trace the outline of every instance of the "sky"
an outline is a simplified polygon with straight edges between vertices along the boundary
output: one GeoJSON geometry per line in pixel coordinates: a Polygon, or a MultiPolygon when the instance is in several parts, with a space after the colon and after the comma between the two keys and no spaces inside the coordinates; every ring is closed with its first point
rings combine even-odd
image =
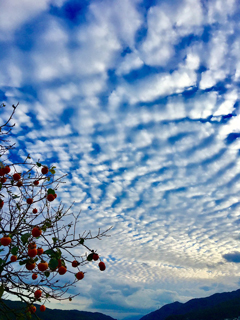
{"type": "Polygon", "coordinates": [[[111,226],[110,237],[93,243],[106,265],[105,272],[100,272],[95,262],[84,267],[85,277],[72,292],[81,292],[72,302],[52,302],[46,307],[101,312],[120,320],[129,317],[140,317],[174,301],[185,302],[192,298],[205,297],[218,292],[238,290],[240,283],[239,213],[240,175],[240,126],[239,93],[240,71],[240,9],[238,0],[91,0],[0,0],[0,99],[8,106],[1,115],[1,121],[8,118],[12,104],[20,103],[14,118],[15,126],[12,139],[16,144],[17,156],[22,160],[29,152],[35,161],[39,159],[47,165],[56,165],[59,174],[67,174],[66,183],[58,191],[58,198],[67,206],[75,201],[74,212],[82,211],[79,232],[90,229],[94,234],[111,226]]]}

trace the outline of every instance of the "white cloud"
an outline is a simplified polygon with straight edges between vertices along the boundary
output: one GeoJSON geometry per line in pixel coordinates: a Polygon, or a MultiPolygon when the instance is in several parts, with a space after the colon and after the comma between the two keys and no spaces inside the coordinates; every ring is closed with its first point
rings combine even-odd
{"type": "Polygon", "coordinates": [[[140,56],[145,63],[152,66],[163,66],[175,55],[174,45],[178,43],[182,37],[194,33],[201,33],[201,29],[202,17],[202,11],[200,2],[189,0],[176,3],[173,11],[171,5],[163,4],[149,8],[147,19],[148,28],[147,35],[140,48],[140,56]]]}
{"type": "Polygon", "coordinates": [[[137,5],[142,1],[136,0],[117,0],[113,2],[109,1],[102,3],[94,3],[90,5],[90,11],[94,16],[99,26],[107,24],[109,29],[114,31],[114,33],[117,37],[125,46],[129,46],[131,48],[135,48],[135,36],[136,32],[142,23],[143,22],[143,18],[137,10],[137,5]]]}
{"type": "Polygon", "coordinates": [[[148,33],[146,39],[143,43],[141,47],[141,54],[140,56],[146,64],[153,66],[166,64],[171,57],[174,53],[173,46],[177,40],[177,35],[176,31],[172,27],[172,22],[170,18],[160,7],[151,7],[148,12],[148,33]]]}
{"type": "Polygon", "coordinates": [[[238,98],[238,92],[235,90],[231,90],[233,91],[227,92],[224,96],[224,100],[220,105],[218,109],[213,115],[215,116],[231,114],[233,111],[233,109],[234,105],[238,98]]]}
{"type": "Polygon", "coordinates": [[[199,85],[200,89],[205,89],[213,87],[218,81],[223,80],[225,76],[225,72],[223,70],[219,70],[214,72],[210,70],[206,70],[208,71],[203,72],[201,76],[201,80],[199,85]]]}
{"type": "Polygon", "coordinates": [[[42,0],[35,2],[28,0],[22,0],[21,2],[14,0],[2,0],[0,4],[0,40],[3,41],[8,39],[14,32],[17,28],[21,27],[21,25],[34,18],[34,17],[47,9],[49,0],[42,0]]]}
{"type": "Polygon", "coordinates": [[[225,61],[225,56],[227,52],[227,48],[226,37],[227,36],[226,32],[219,31],[217,32],[212,34],[212,40],[209,44],[210,49],[210,53],[208,61],[208,68],[212,70],[219,70],[223,65],[225,61]]]}
{"type": "Polygon", "coordinates": [[[234,0],[225,1],[223,0],[215,0],[207,3],[208,7],[208,21],[211,25],[212,24],[216,22],[226,23],[228,20],[228,16],[233,14],[236,7],[236,1],[234,0]]]}
{"type": "Polygon", "coordinates": [[[142,60],[140,59],[139,55],[135,52],[128,54],[127,55],[123,60],[119,67],[117,68],[116,73],[118,75],[126,74],[133,70],[137,69],[143,66],[144,64],[142,60]]]}
{"type": "Polygon", "coordinates": [[[197,70],[200,64],[200,59],[198,55],[193,53],[188,53],[186,60],[186,68],[192,70],[197,70]]]}
{"type": "Polygon", "coordinates": [[[46,32],[40,34],[38,41],[35,46],[34,50],[31,55],[32,60],[34,65],[34,78],[40,81],[50,81],[67,75],[72,72],[73,66],[66,46],[68,42],[68,35],[61,25],[57,21],[52,18],[50,18],[48,22],[48,27],[46,32]]]}
{"type": "Polygon", "coordinates": [[[180,67],[179,69],[170,74],[167,73],[154,75],[147,77],[142,80],[137,81],[133,85],[131,84],[125,83],[117,88],[116,92],[113,92],[110,97],[110,101],[119,101],[122,97],[122,101],[128,100],[130,104],[134,104],[140,102],[144,102],[153,101],[159,97],[173,94],[174,93],[180,93],[187,88],[195,85],[197,77],[196,78],[196,73],[192,70],[184,67],[180,67]]]}
{"type": "Polygon", "coordinates": [[[203,17],[202,6],[201,1],[190,0],[186,0],[182,2],[184,3],[179,4],[179,5],[176,11],[176,18],[175,16],[177,26],[184,29],[184,33],[191,33],[189,32],[193,27],[200,26],[201,26],[203,21],[203,17]]]}
{"type": "Polygon", "coordinates": [[[123,45],[133,47],[135,33],[141,23],[141,17],[134,6],[135,2],[127,0],[122,1],[117,1],[110,6],[106,6],[106,4],[94,3],[89,6],[88,24],[81,26],[76,36],[79,42],[80,48],[74,52],[73,58],[76,62],[75,66],[80,74],[88,74],[105,73],[107,69],[111,68],[115,65],[117,56],[123,45]],[[125,24],[121,23],[124,18],[125,24]]]}

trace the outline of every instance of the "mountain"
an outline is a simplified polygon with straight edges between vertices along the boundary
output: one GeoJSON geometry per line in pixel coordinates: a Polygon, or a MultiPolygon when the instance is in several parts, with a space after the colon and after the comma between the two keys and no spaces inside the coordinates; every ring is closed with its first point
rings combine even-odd
{"type": "Polygon", "coordinates": [[[184,303],[175,302],[170,304],[164,305],[162,308],[144,316],[139,320],[209,320],[223,320],[230,317],[236,317],[240,315],[240,289],[232,292],[217,293],[208,297],[189,300],[188,302],[184,303]]]}
{"type": "Polygon", "coordinates": [[[137,316],[132,316],[124,317],[123,320],[138,320],[143,316],[141,315],[135,315],[137,316]]]}
{"type": "MultiPolygon", "coordinates": [[[[49,309],[48,310],[48,307],[44,313],[39,311],[39,305],[34,305],[38,308],[37,309],[36,315],[43,320],[53,320],[51,319],[64,320],[68,319],[71,320],[116,320],[116,319],[98,312],[90,312],[74,310],[69,310],[49,309]]],[[[5,300],[2,300],[7,306],[14,310],[21,309],[26,309],[26,305],[22,302],[18,301],[5,300]]],[[[9,319],[15,320],[16,319],[14,315],[13,314],[9,314],[9,319]]],[[[0,304],[0,308],[1,310],[1,306],[0,304]]],[[[0,319],[2,319],[1,317],[0,315],[0,319]]]]}
{"type": "Polygon", "coordinates": [[[140,320],[163,320],[168,316],[174,314],[174,312],[178,312],[177,311],[183,304],[179,302],[175,302],[170,304],[165,305],[158,310],[155,311],[150,313],[150,314],[145,315],[144,317],[140,318],[140,320]]]}

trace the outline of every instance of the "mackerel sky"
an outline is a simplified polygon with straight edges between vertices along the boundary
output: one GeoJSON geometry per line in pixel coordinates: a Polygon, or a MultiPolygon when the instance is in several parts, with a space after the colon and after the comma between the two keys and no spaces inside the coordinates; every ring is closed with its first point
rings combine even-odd
{"type": "Polygon", "coordinates": [[[58,197],[67,207],[75,200],[74,213],[82,209],[79,232],[91,229],[93,234],[112,226],[111,237],[93,243],[107,267],[106,272],[99,272],[96,262],[84,267],[85,277],[71,293],[81,292],[80,296],[71,302],[51,303],[47,307],[63,309],[75,309],[104,313],[118,319],[133,316],[139,317],[176,300],[184,302],[192,298],[207,296],[217,292],[237,290],[240,284],[240,243],[239,220],[240,194],[240,123],[239,100],[240,62],[240,8],[238,0],[166,0],[158,1],[130,0],[37,0],[0,0],[0,98],[8,106],[1,115],[2,120],[8,119],[12,104],[20,103],[14,118],[16,124],[12,139],[18,149],[17,155],[21,160],[27,154],[47,165],[56,165],[59,174],[69,174],[64,185],[58,191],[58,197]]]}

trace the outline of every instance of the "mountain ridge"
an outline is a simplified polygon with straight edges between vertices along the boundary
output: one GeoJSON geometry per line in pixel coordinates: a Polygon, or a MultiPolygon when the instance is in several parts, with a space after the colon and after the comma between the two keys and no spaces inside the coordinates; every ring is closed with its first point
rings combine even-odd
{"type": "MultiPolygon", "coordinates": [[[[228,309],[228,305],[225,305],[227,301],[231,305],[231,301],[235,301],[233,305],[234,307],[236,304],[236,316],[240,315],[240,289],[236,290],[236,291],[220,293],[216,293],[208,297],[202,298],[195,298],[190,300],[185,303],[181,303],[177,301],[169,304],[165,305],[159,309],[148,314],[139,319],[142,320],[162,320],[185,319],[185,317],[179,317],[185,315],[189,317],[189,313],[194,314],[192,319],[195,319],[194,316],[197,317],[197,313],[202,313],[205,309],[205,317],[207,317],[207,312],[211,313],[211,310],[218,306],[223,312],[228,309]],[[239,312],[238,309],[238,301],[239,303],[239,312]]],[[[204,320],[208,318],[203,318],[204,320]]]]}

